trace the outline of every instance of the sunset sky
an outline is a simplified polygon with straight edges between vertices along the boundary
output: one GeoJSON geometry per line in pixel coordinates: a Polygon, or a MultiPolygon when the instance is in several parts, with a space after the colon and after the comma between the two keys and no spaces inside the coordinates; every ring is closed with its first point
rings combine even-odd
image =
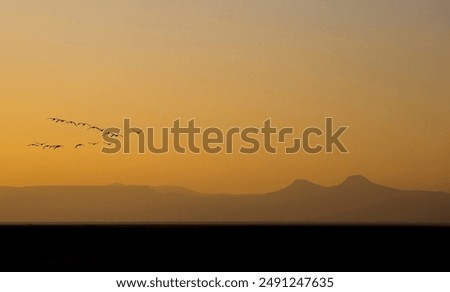
{"type": "Polygon", "coordinates": [[[56,185],[102,185],[111,183],[184,186],[198,191],[242,193],[271,191],[284,187],[296,179],[307,179],[323,185],[339,184],[348,175],[361,174],[378,183],[400,188],[450,191],[450,0],[361,1],[287,1],[136,1],[49,1],[1,0],[0,5],[0,121],[1,125],[0,186],[56,185]],[[351,153],[272,155],[263,152],[255,155],[133,154],[104,155],[96,148],[73,150],[75,143],[97,142],[99,135],[68,125],[56,125],[46,119],[53,116],[94,123],[100,126],[120,126],[123,118],[131,118],[133,125],[143,128],[169,126],[179,117],[183,124],[194,117],[201,127],[217,126],[226,130],[231,127],[259,126],[269,117],[277,128],[291,126],[299,130],[311,126],[323,127],[325,117],[334,117],[335,124],[349,126],[342,140],[351,153]],[[35,149],[26,146],[34,141],[68,145],[61,151],[35,149]]]}

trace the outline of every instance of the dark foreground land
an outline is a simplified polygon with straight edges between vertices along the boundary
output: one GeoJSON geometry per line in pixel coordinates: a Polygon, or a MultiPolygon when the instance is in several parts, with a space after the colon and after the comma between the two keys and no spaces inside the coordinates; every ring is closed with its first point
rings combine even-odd
{"type": "Polygon", "coordinates": [[[450,256],[450,228],[440,227],[341,226],[211,225],[125,225],[14,226],[0,226],[0,270],[5,271],[440,271],[449,270],[450,256]]]}

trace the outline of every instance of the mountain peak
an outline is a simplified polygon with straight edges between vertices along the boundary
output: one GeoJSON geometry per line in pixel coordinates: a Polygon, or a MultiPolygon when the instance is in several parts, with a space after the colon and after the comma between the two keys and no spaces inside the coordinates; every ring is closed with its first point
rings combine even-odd
{"type": "Polygon", "coordinates": [[[312,182],[306,179],[298,179],[294,180],[292,184],[313,184],[312,182]]]}
{"type": "Polygon", "coordinates": [[[298,179],[294,181],[291,184],[281,191],[287,193],[296,193],[294,194],[301,193],[308,193],[312,191],[316,191],[322,189],[323,189],[323,187],[317,184],[313,183],[308,180],[304,179],[298,179]]]}
{"type": "Polygon", "coordinates": [[[290,187],[300,188],[303,187],[312,187],[321,186],[316,184],[308,180],[304,179],[296,179],[291,183],[290,187]]]}
{"type": "Polygon", "coordinates": [[[388,188],[375,183],[371,181],[365,177],[361,175],[353,175],[351,176],[350,176],[342,182],[340,186],[343,187],[357,189],[366,189],[372,188],[370,189],[377,188],[388,188]]]}
{"type": "Polygon", "coordinates": [[[370,180],[365,177],[361,175],[353,175],[348,177],[347,177],[344,182],[345,183],[362,183],[366,184],[368,183],[373,184],[370,180]]]}

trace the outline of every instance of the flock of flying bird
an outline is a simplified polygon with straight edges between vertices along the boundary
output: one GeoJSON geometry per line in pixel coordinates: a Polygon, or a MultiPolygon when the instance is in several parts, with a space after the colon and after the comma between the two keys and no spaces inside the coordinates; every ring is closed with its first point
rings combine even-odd
{"type": "MultiPolygon", "coordinates": [[[[61,123],[71,125],[78,127],[87,127],[87,130],[95,130],[100,132],[103,136],[118,137],[124,137],[120,134],[117,134],[109,131],[105,131],[105,129],[97,126],[92,125],[86,122],[78,122],[57,118],[47,118],[57,124],[61,123]]],[[[62,149],[65,145],[57,144],[55,145],[47,144],[47,142],[35,142],[26,146],[33,147],[39,147],[43,149],[43,150],[48,149],[54,149],[52,150],[62,149]]],[[[79,143],[74,146],[75,149],[85,148],[87,147],[84,143],[79,143]]],[[[88,145],[95,146],[101,142],[88,142],[88,145]]],[[[103,143],[109,146],[113,143],[103,143]]]]}

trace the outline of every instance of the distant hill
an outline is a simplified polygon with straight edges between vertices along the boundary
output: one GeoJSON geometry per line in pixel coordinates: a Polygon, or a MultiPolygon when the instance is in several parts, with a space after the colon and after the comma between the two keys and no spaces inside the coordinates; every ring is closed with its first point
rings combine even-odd
{"type": "Polygon", "coordinates": [[[442,192],[418,191],[404,191],[376,184],[361,176],[351,176],[338,186],[324,187],[305,180],[297,180],[285,188],[275,192],[253,195],[204,194],[177,187],[130,186],[117,184],[106,186],[50,186],[17,188],[0,187],[0,223],[40,223],[48,222],[71,223],[242,223],[288,223],[311,224],[419,224],[450,225],[450,194],[442,192]]]}

